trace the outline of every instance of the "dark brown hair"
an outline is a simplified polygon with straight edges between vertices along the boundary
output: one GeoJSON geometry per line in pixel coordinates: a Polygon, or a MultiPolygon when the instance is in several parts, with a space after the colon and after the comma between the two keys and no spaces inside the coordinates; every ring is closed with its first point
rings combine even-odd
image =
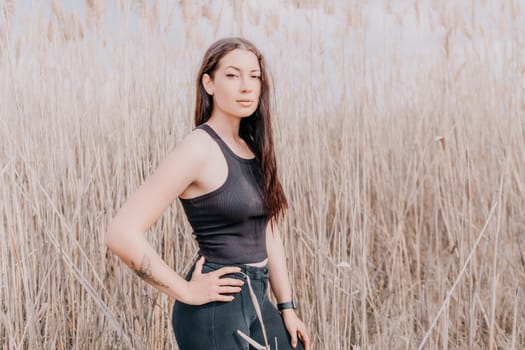
{"type": "Polygon", "coordinates": [[[202,83],[203,74],[208,74],[212,80],[222,57],[234,49],[243,49],[254,53],[258,60],[261,72],[261,92],[257,110],[251,115],[240,120],[239,135],[252,149],[261,166],[264,195],[264,203],[268,212],[269,219],[277,218],[289,205],[278,177],[272,133],[270,106],[270,89],[269,78],[263,55],[252,43],[245,39],[237,37],[220,39],[209,47],[204,56],[197,78],[197,85],[195,119],[195,126],[205,123],[211,116],[213,109],[213,97],[207,94],[202,83]]]}

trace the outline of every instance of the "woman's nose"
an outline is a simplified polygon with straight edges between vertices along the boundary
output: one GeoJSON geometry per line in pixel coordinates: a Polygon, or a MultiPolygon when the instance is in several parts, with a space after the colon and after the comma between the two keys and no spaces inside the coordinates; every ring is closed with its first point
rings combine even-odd
{"type": "Polygon", "coordinates": [[[245,78],[241,78],[241,82],[240,89],[242,92],[250,92],[252,89],[247,79],[245,78]]]}

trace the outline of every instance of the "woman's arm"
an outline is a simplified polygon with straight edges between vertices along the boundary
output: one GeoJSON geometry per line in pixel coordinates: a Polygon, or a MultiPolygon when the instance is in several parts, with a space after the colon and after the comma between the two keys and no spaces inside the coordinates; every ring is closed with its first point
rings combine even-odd
{"type": "Polygon", "coordinates": [[[287,302],[292,300],[292,292],[290,284],[285,253],[281,238],[276,224],[272,226],[272,222],[269,222],[267,226],[266,235],[266,241],[268,257],[268,264],[270,272],[270,281],[273,292],[277,300],[277,303],[287,302]]]}
{"type": "Polygon", "coordinates": [[[145,182],[126,202],[118,212],[108,226],[105,241],[106,246],[112,251],[142,279],[174,298],[186,303],[198,305],[214,300],[221,301],[231,301],[234,297],[221,295],[223,293],[234,293],[240,291],[238,279],[220,279],[221,274],[239,272],[239,268],[224,268],[205,275],[200,273],[203,261],[199,260],[191,281],[186,281],[165,263],[160,256],[152,247],[146,239],[144,234],[158,219],[166,209],[191,183],[195,181],[203,170],[208,158],[207,137],[202,131],[194,131],[184,139],[166,159],[162,161],[156,170],[145,182]]]}
{"type": "MultiPolygon", "coordinates": [[[[278,303],[286,302],[292,300],[292,292],[289,280],[285,254],[284,249],[280,235],[277,229],[277,224],[273,225],[269,221],[266,232],[266,239],[268,258],[268,264],[270,273],[269,277],[271,286],[278,303]]],[[[298,334],[303,343],[306,350],[309,349],[310,340],[304,324],[296,314],[294,309],[287,309],[280,311],[286,327],[291,337],[291,344],[295,349],[296,343],[298,334]]]]}

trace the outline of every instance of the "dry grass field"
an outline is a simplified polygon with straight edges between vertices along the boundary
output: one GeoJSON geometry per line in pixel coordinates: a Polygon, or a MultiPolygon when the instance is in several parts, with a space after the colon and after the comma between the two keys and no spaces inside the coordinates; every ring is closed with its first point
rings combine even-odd
{"type": "MultiPolygon", "coordinates": [[[[103,244],[106,225],[116,211],[166,154],[192,129],[194,78],[204,50],[218,37],[240,34],[254,41],[266,55],[273,78],[273,101],[279,170],[291,207],[280,224],[300,314],[307,324],[316,349],[525,349],[525,7],[521,1],[273,1],[179,1],[165,11],[162,1],[139,2],[89,0],[76,10],[57,0],[39,2],[26,12],[16,0],[2,0],[0,10],[0,349],[176,349],[170,316],[172,302],[131,273],[103,244]],[[416,34],[427,30],[434,35],[423,47],[396,33],[416,34]]],[[[197,248],[179,202],[175,202],[146,236],[157,250],[181,275],[188,268],[197,248]]]]}

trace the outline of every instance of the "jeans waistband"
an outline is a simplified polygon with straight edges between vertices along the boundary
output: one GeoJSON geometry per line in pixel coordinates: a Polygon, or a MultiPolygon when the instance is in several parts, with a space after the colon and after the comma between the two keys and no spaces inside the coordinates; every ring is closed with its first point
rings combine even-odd
{"type": "Polygon", "coordinates": [[[251,279],[256,280],[264,279],[269,277],[269,270],[267,265],[260,267],[252,266],[244,264],[232,264],[226,265],[210,262],[205,261],[204,265],[205,265],[215,270],[219,269],[226,266],[236,266],[240,267],[242,273],[248,275],[251,279]]]}

